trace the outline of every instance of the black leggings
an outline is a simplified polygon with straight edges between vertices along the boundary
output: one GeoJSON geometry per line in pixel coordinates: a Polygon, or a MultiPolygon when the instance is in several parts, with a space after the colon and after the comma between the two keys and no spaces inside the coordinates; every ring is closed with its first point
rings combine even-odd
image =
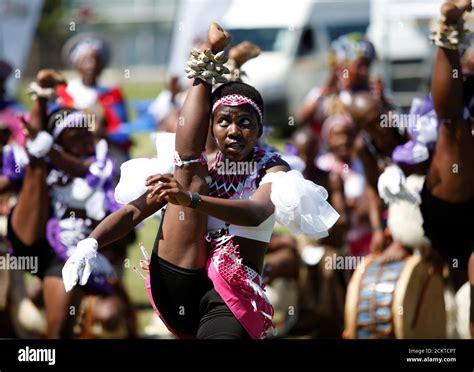
{"type": "Polygon", "coordinates": [[[152,296],[155,303],[165,321],[176,333],[201,339],[249,339],[248,334],[213,287],[212,283],[207,277],[205,269],[193,270],[182,268],[165,261],[153,251],[150,266],[150,280],[152,296]]]}
{"type": "Polygon", "coordinates": [[[460,268],[467,269],[469,259],[474,250],[474,199],[461,203],[451,203],[443,200],[433,195],[428,189],[425,183],[421,192],[421,198],[422,202],[420,208],[423,218],[423,226],[425,234],[430,240],[434,249],[451,265],[456,262],[460,268]]]}
{"type": "Polygon", "coordinates": [[[200,303],[201,313],[201,317],[197,334],[197,339],[250,339],[250,337],[240,323],[235,317],[216,290],[213,288],[205,294],[200,303]]]}

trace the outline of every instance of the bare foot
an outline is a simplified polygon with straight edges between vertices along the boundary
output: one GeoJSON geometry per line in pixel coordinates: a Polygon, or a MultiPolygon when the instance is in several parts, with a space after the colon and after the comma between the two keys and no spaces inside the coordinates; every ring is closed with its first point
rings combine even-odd
{"type": "Polygon", "coordinates": [[[410,255],[410,254],[407,250],[401,243],[397,241],[393,241],[382,253],[380,257],[381,261],[386,263],[389,262],[400,261],[404,259],[406,257],[410,255]]]}
{"type": "Polygon", "coordinates": [[[36,77],[38,85],[43,88],[53,88],[58,85],[66,83],[66,80],[63,75],[59,72],[53,69],[42,69],[37,73],[36,77]]]}
{"type": "Polygon", "coordinates": [[[457,23],[462,16],[463,16],[464,12],[468,12],[472,11],[472,5],[471,0],[450,0],[443,4],[441,8],[441,13],[445,20],[445,24],[453,24],[457,23]]]}
{"type": "Polygon", "coordinates": [[[236,68],[239,68],[245,63],[249,60],[254,58],[261,54],[261,50],[259,47],[249,41],[245,41],[230,49],[229,54],[230,59],[234,60],[236,68]]]}
{"type": "Polygon", "coordinates": [[[224,50],[227,45],[231,42],[231,35],[223,29],[220,25],[214,22],[210,26],[208,32],[208,42],[212,52],[215,54],[219,52],[224,50]]]}

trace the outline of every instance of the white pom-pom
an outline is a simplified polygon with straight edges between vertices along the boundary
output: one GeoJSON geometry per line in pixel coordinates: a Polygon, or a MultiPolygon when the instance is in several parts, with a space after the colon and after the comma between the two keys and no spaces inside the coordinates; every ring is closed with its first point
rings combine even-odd
{"type": "Polygon", "coordinates": [[[419,204],[420,202],[419,195],[407,189],[405,184],[406,180],[404,173],[397,165],[392,165],[387,167],[378,179],[378,191],[381,198],[388,204],[394,203],[399,200],[405,200],[411,203],[419,204]]]}
{"type": "Polygon", "coordinates": [[[327,191],[323,188],[304,178],[302,174],[295,170],[288,172],[282,172],[268,173],[262,180],[261,184],[272,183],[271,200],[275,207],[275,217],[277,222],[288,228],[295,233],[302,233],[315,239],[319,239],[328,235],[328,229],[333,226],[339,217],[339,215],[327,201],[328,195],[327,191]]]}
{"type": "Polygon", "coordinates": [[[380,176],[378,180],[378,191],[380,196],[387,204],[395,200],[397,195],[401,193],[403,186],[405,182],[405,176],[403,172],[397,165],[388,166],[380,176]]]}
{"type": "Polygon", "coordinates": [[[429,240],[424,236],[423,221],[423,217],[421,213],[419,205],[420,193],[424,183],[425,177],[418,175],[410,175],[406,180],[403,186],[407,194],[410,193],[416,201],[410,200],[406,198],[399,198],[391,202],[389,206],[387,224],[391,232],[393,238],[406,246],[422,250],[429,246],[429,240]]]}

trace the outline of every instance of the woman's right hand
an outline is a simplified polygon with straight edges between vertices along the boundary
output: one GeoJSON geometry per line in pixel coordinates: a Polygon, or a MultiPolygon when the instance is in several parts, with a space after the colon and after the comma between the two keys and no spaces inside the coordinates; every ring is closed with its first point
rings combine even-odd
{"type": "Polygon", "coordinates": [[[164,200],[172,204],[184,206],[189,206],[192,200],[189,192],[176,180],[172,174],[166,174],[162,175],[158,174],[147,178],[145,184],[149,192],[147,197],[150,198],[158,197],[158,202],[162,202],[164,200]]]}

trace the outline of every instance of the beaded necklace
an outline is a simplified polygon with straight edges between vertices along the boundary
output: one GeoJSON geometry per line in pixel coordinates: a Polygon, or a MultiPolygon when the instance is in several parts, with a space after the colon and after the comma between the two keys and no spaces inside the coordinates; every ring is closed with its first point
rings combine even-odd
{"type": "Polygon", "coordinates": [[[219,171],[219,164],[221,164],[223,160],[223,155],[220,151],[216,156],[216,159],[214,164],[209,171],[212,181],[209,187],[209,196],[227,199],[233,198],[237,194],[241,199],[247,190],[255,190],[257,181],[262,175],[262,171],[266,168],[268,163],[273,162],[281,157],[276,153],[272,153],[262,148],[255,147],[252,160],[248,161],[257,164],[254,171],[246,174],[228,174],[219,171]]]}

